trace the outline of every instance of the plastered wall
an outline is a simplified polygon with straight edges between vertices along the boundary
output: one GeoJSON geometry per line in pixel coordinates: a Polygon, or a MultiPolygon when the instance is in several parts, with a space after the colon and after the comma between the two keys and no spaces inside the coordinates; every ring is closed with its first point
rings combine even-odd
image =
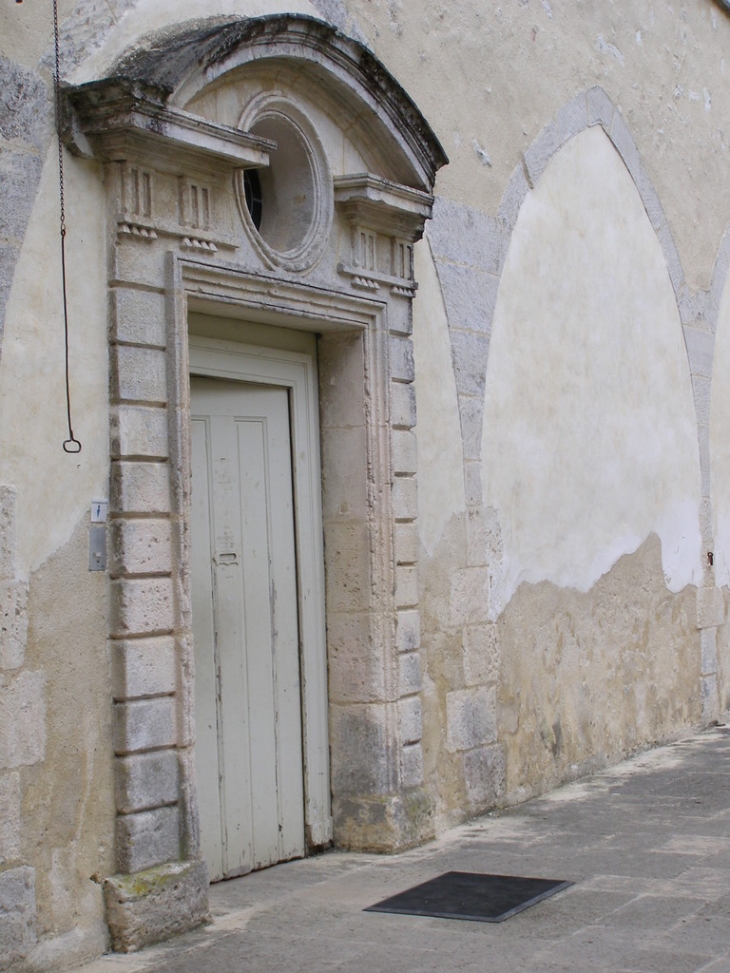
{"type": "MultiPolygon", "coordinates": [[[[141,0],[81,1],[60,3],[63,77],[76,83],[102,76],[117,57],[148,33],[193,18],[297,11],[326,19],[370,46],[420,107],[451,158],[438,177],[433,220],[417,249],[414,336],[417,405],[424,774],[439,828],[491,806],[522,798],[717,716],[728,703],[730,643],[724,621],[730,583],[730,458],[726,447],[730,402],[722,380],[730,351],[730,296],[723,238],[730,219],[726,139],[729,15],[709,0],[670,6],[637,0],[619,14],[608,6],[529,1],[498,4],[319,0],[311,3],[141,0]]],[[[66,158],[72,401],[81,455],[69,458],[59,447],[66,434],[58,261],[56,159],[51,136],[50,16],[42,4],[0,7],[0,181],[5,205],[0,222],[0,483],[4,484],[2,695],[0,702],[0,969],[29,956],[40,970],[102,951],[107,941],[98,881],[114,870],[111,717],[105,581],[86,570],[89,502],[109,489],[105,187],[96,164],[66,158]]]]}

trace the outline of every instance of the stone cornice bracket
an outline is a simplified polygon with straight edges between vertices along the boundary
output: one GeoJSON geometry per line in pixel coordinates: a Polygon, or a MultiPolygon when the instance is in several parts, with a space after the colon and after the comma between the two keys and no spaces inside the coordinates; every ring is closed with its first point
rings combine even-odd
{"type": "Polygon", "coordinates": [[[269,152],[275,149],[274,143],[230,127],[217,124],[185,111],[171,107],[166,103],[169,92],[157,86],[122,78],[111,78],[64,90],[64,102],[62,131],[65,143],[73,154],[106,162],[142,160],[157,171],[183,175],[224,176],[238,169],[269,166],[269,152]]]}
{"type": "Polygon", "coordinates": [[[413,244],[422,237],[426,219],[430,218],[434,198],[428,193],[395,183],[369,173],[341,176],[334,180],[335,204],[352,228],[352,264],[339,264],[339,272],[350,277],[353,286],[362,290],[378,290],[380,286],[386,286],[405,296],[412,296],[416,288],[413,278],[413,244]],[[383,236],[388,240],[389,254],[383,254],[383,236]],[[383,267],[389,267],[389,273],[384,272],[383,267]]]}

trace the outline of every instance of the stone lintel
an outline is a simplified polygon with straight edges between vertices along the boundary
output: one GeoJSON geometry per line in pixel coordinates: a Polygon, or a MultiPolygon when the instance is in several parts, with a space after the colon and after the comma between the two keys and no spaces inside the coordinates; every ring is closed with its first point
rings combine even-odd
{"type": "Polygon", "coordinates": [[[193,928],[209,920],[208,901],[208,870],[203,861],[189,861],[166,864],[130,875],[116,875],[104,880],[104,892],[107,914],[113,949],[118,952],[134,952],[142,948],[193,928]]]}

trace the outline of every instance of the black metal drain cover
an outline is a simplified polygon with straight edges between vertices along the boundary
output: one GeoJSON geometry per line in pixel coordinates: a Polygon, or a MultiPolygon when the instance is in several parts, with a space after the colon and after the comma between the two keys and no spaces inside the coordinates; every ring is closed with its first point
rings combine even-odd
{"type": "Polygon", "coordinates": [[[488,922],[500,922],[573,885],[569,881],[451,871],[388,898],[364,910],[369,911],[488,922]]]}

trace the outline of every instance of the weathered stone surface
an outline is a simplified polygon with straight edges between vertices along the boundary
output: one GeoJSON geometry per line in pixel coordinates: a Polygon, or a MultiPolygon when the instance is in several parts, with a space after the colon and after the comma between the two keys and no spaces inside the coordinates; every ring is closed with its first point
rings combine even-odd
{"type": "Polygon", "coordinates": [[[412,341],[408,338],[391,336],[389,340],[390,360],[390,371],[392,379],[404,382],[412,382],[415,377],[415,372],[412,341]]]}
{"type": "Polygon", "coordinates": [[[692,375],[704,377],[706,379],[711,379],[714,348],[714,335],[710,332],[696,327],[684,326],[684,332],[692,375]]]}
{"type": "Polygon", "coordinates": [[[329,699],[334,703],[372,702],[385,700],[385,667],[381,655],[375,648],[372,630],[372,619],[368,612],[354,613],[329,612],[327,616],[329,677],[329,699]]]}
{"type": "Polygon", "coordinates": [[[452,327],[450,335],[453,362],[457,391],[461,394],[480,396],[484,395],[487,362],[490,342],[488,334],[459,330],[452,327]]]}
{"type": "Polygon", "coordinates": [[[17,492],[13,486],[0,486],[0,580],[16,580],[16,528],[17,492]]]}
{"type": "Polygon", "coordinates": [[[419,541],[418,528],[417,524],[402,523],[395,525],[394,534],[394,551],[397,564],[414,564],[418,561],[419,547],[419,541]]]}
{"type": "Polygon", "coordinates": [[[499,272],[502,256],[502,230],[497,220],[479,211],[440,196],[435,197],[432,220],[427,223],[427,234],[435,258],[468,266],[495,274],[499,272]]]}
{"type": "Polygon", "coordinates": [[[397,612],[397,640],[399,652],[409,652],[419,647],[421,636],[421,625],[420,612],[417,610],[405,610],[397,612]]]}
{"type": "Polygon", "coordinates": [[[111,453],[114,458],[134,458],[167,459],[169,454],[168,431],[168,416],[167,409],[132,405],[119,405],[111,409],[111,453]]]}
{"type": "Polygon", "coordinates": [[[393,790],[396,784],[394,770],[395,740],[389,739],[385,705],[370,704],[342,706],[333,704],[330,709],[330,721],[332,764],[332,791],[341,797],[368,795],[372,796],[387,794],[393,790]]]}
{"type": "Polygon", "coordinates": [[[504,792],[505,772],[505,763],[504,754],[500,746],[490,746],[471,750],[463,756],[464,779],[468,801],[474,810],[483,810],[496,804],[504,792]]]}
{"type": "Polygon", "coordinates": [[[362,611],[369,605],[370,567],[368,530],[365,524],[348,524],[330,523],[325,526],[325,549],[327,556],[326,584],[327,588],[327,606],[332,611],[362,611]]]}
{"type": "Polygon", "coordinates": [[[406,696],[411,694],[420,692],[422,685],[421,657],[419,652],[402,653],[399,658],[399,687],[401,695],[406,696]]]}
{"type": "Polygon", "coordinates": [[[52,108],[47,87],[41,77],[27,68],[4,57],[0,57],[0,136],[8,141],[16,140],[28,143],[38,150],[42,148],[52,132],[52,108]]]}
{"type": "Polygon", "coordinates": [[[151,809],[176,802],[178,797],[179,771],[177,752],[172,749],[117,758],[115,787],[118,812],[125,814],[151,809]]]}
{"type": "Polygon", "coordinates": [[[395,599],[397,608],[407,608],[417,606],[419,599],[418,574],[416,566],[398,565],[396,568],[396,588],[395,599]]]}
{"type": "Polygon", "coordinates": [[[23,671],[16,676],[6,675],[0,681],[0,769],[32,765],[43,759],[46,745],[46,708],[45,693],[46,677],[44,672],[23,671]]]}
{"type": "Polygon", "coordinates": [[[162,350],[122,345],[115,345],[112,350],[111,360],[112,366],[111,389],[113,397],[121,401],[152,403],[163,405],[167,402],[166,356],[162,350]]]}
{"type": "Polygon", "coordinates": [[[418,504],[417,481],[413,476],[397,476],[393,482],[392,492],[393,514],[397,520],[416,520],[418,513],[418,504]]]}
{"type": "Polygon", "coordinates": [[[180,854],[180,831],[179,812],[177,807],[164,807],[153,810],[134,814],[118,816],[116,823],[116,845],[117,867],[119,872],[132,874],[178,859],[180,854]]]}
{"type": "Polygon", "coordinates": [[[139,872],[132,876],[117,875],[105,881],[104,888],[108,921],[114,950],[120,952],[133,952],[141,948],[192,928],[208,919],[208,873],[205,863],[196,861],[167,864],[139,872]]]}
{"type": "Polygon", "coordinates": [[[0,969],[9,970],[15,969],[36,941],[36,916],[35,871],[32,867],[22,867],[0,872],[0,969]]]}
{"type": "Polygon", "coordinates": [[[171,573],[172,567],[171,526],[169,520],[155,519],[132,520],[122,519],[111,522],[110,528],[110,553],[109,570],[112,575],[135,574],[158,574],[171,573]]]}
{"type": "Polygon", "coordinates": [[[467,626],[463,631],[464,671],[464,679],[467,686],[475,686],[493,682],[498,679],[500,660],[498,626],[493,623],[484,623],[479,625],[467,626]]]}
{"type": "Polygon", "coordinates": [[[174,626],[173,586],[170,578],[133,579],[114,580],[111,585],[110,627],[113,637],[122,638],[129,635],[141,635],[170,632],[174,626]]]}
{"type": "Polygon", "coordinates": [[[459,398],[459,407],[462,433],[464,460],[469,461],[481,461],[483,417],[483,398],[462,394],[459,398]]]}
{"type": "Polygon", "coordinates": [[[19,859],[21,846],[21,806],[20,775],[17,771],[0,775],[0,864],[19,859]]]}
{"type": "Polygon", "coordinates": [[[436,264],[445,304],[450,328],[454,328],[487,334],[491,328],[499,280],[497,276],[468,267],[437,260],[436,264]]]}
{"type": "Polygon", "coordinates": [[[116,288],[111,291],[111,335],[117,341],[131,344],[162,348],[167,345],[167,321],[164,295],[151,291],[128,288],[116,288]]]}
{"type": "Polygon", "coordinates": [[[398,702],[398,709],[401,743],[405,745],[419,742],[423,737],[422,704],[419,696],[410,696],[398,702]]]}
{"type": "Polygon", "coordinates": [[[489,617],[488,591],[489,575],[487,567],[471,567],[457,570],[452,573],[450,580],[450,623],[454,626],[474,624],[487,621],[489,617]]]}
{"type": "Polygon", "coordinates": [[[176,685],[175,658],[175,646],[174,639],[168,635],[146,639],[127,640],[112,642],[112,692],[116,700],[132,699],[137,697],[156,696],[174,692],[176,685]]]}
{"type": "Polygon", "coordinates": [[[416,406],[415,389],[413,384],[391,383],[391,423],[394,428],[412,429],[416,424],[416,406]]]}
{"type": "Polygon", "coordinates": [[[704,629],[724,624],[725,618],[725,608],[721,589],[714,587],[710,588],[698,588],[697,593],[697,628],[704,629]]]}
{"type": "Polygon", "coordinates": [[[175,701],[172,695],[150,699],[118,703],[114,707],[113,740],[115,752],[121,754],[155,749],[172,746],[176,743],[176,724],[175,701]]]}
{"type": "Polygon", "coordinates": [[[414,743],[414,744],[403,747],[402,756],[402,786],[406,789],[420,786],[424,780],[424,772],[423,749],[421,743],[414,743]]]}
{"type": "Polygon", "coordinates": [[[700,631],[701,654],[701,675],[707,675],[717,673],[718,665],[717,638],[717,629],[713,627],[704,629],[700,631]]]}
{"type": "Polygon", "coordinates": [[[21,242],[24,236],[40,180],[43,163],[42,157],[37,154],[4,149],[0,155],[0,196],[3,200],[3,224],[2,235],[7,239],[21,242]]]}
{"type": "Polygon", "coordinates": [[[10,670],[20,668],[23,664],[27,639],[28,625],[27,607],[28,593],[28,584],[23,582],[0,582],[0,669],[10,670]]]}
{"type": "Polygon", "coordinates": [[[392,433],[392,456],[393,468],[396,473],[411,474],[417,473],[417,440],[415,434],[406,430],[397,430],[392,433]]]}
{"type": "Polygon", "coordinates": [[[167,464],[161,463],[129,462],[116,462],[112,464],[110,499],[110,507],[112,511],[127,513],[164,513],[170,511],[170,488],[167,464]]]}
{"type": "Polygon", "coordinates": [[[472,749],[496,741],[496,693],[494,687],[482,687],[474,689],[452,691],[446,695],[447,713],[447,747],[450,752],[472,749]]]}

